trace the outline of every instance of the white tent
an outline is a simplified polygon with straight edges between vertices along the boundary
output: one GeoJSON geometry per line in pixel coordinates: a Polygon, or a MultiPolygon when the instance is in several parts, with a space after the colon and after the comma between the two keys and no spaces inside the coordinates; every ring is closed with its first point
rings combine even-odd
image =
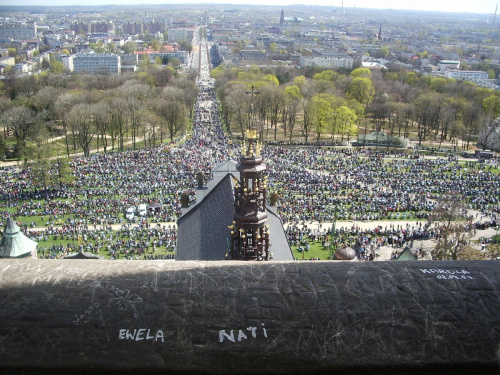
{"type": "Polygon", "coordinates": [[[5,226],[3,236],[0,243],[0,258],[19,258],[28,257],[37,258],[36,248],[38,243],[25,236],[21,231],[18,225],[9,217],[5,226]]]}

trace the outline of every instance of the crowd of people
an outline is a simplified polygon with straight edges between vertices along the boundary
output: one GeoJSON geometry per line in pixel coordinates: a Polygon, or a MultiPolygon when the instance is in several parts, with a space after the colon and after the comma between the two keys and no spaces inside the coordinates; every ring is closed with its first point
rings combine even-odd
{"type": "Polygon", "coordinates": [[[441,196],[453,192],[459,193],[466,197],[466,208],[479,211],[484,215],[496,218],[500,211],[500,175],[494,171],[491,165],[477,164],[472,168],[446,158],[418,159],[395,157],[385,158],[383,153],[368,153],[363,150],[356,151],[344,149],[266,147],[266,159],[269,173],[270,189],[278,191],[280,196],[280,215],[284,223],[297,223],[310,221],[331,222],[338,220],[352,220],[356,221],[389,219],[396,220],[414,219],[426,220],[441,196]]]}
{"type": "MultiPolygon", "coordinates": [[[[157,249],[162,248],[168,258],[173,258],[176,240],[175,222],[181,214],[180,194],[187,191],[191,200],[196,200],[197,173],[201,171],[207,179],[216,165],[230,158],[237,159],[241,145],[228,141],[224,133],[213,85],[204,67],[194,114],[192,134],[182,142],[140,150],[92,155],[73,159],[71,163],[74,181],[46,189],[39,188],[30,176],[29,169],[23,170],[13,167],[1,167],[0,174],[3,182],[0,186],[0,206],[3,221],[9,214],[22,221],[29,236],[38,241],[41,257],[59,257],[74,251],[87,251],[97,253],[105,249],[112,259],[150,259],[157,256],[157,249]],[[131,221],[125,218],[125,210],[146,203],[149,208],[146,217],[135,216],[131,221]],[[43,246],[48,239],[68,241],[64,245],[43,246]]],[[[335,238],[334,247],[345,242],[356,246],[361,258],[373,256],[375,247],[389,243],[400,247],[416,238],[437,236],[433,229],[422,226],[442,196],[455,191],[466,197],[466,208],[476,210],[495,220],[500,213],[500,176],[491,165],[475,163],[460,164],[455,158],[413,158],[407,154],[321,147],[291,147],[275,144],[265,146],[263,152],[269,177],[268,189],[279,193],[278,213],[286,227],[290,244],[299,246],[305,237],[320,241],[335,238]],[[339,227],[333,232],[308,230],[307,222],[330,223],[338,221],[368,221],[381,219],[398,220],[413,219],[417,224],[406,228],[375,228],[372,233],[359,231],[355,224],[351,227],[339,227]]]]}

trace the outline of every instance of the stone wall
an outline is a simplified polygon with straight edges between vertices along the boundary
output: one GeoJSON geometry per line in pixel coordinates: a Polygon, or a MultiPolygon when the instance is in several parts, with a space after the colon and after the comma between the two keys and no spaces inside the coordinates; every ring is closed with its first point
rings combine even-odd
{"type": "Polygon", "coordinates": [[[211,374],[316,373],[454,373],[497,373],[500,337],[500,270],[497,262],[284,262],[204,262],[65,260],[2,260],[0,264],[0,373],[73,373],[77,370],[97,374],[114,372],[141,373],[207,373],[211,374]]]}

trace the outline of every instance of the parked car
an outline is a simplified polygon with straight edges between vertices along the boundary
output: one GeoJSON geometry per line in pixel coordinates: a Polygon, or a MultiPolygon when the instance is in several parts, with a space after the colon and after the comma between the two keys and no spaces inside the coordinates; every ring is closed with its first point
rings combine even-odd
{"type": "Polygon", "coordinates": [[[126,218],[130,220],[132,220],[134,217],[134,209],[133,207],[129,207],[126,211],[126,218]]]}
{"type": "Polygon", "coordinates": [[[140,204],[139,207],[139,215],[142,216],[146,216],[147,214],[147,205],[145,204],[140,204]]]}

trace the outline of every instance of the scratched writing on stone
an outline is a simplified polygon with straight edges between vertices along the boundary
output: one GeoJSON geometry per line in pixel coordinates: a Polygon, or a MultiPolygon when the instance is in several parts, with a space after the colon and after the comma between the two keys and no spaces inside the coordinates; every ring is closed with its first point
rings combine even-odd
{"type": "Polygon", "coordinates": [[[75,314],[75,319],[73,322],[76,326],[80,323],[86,323],[95,316],[100,313],[100,309],[98,309],[99,305],[99,303],[94,303],[94,304],[88,307],[83,313],[79,314],[75,314]]]}
{"type": "Polygon", "coordinates": [[[469,271],[462,269],[463,270],[445,269],[436,268],[434,269],[419,269],[424,274],[435,275],[437,279],[446,280],[475,280],[475,276],[474,278],[469,271]]]}
{"type": "Polygon", "coordinates": [[[246,340],[250,338],[255,339],[261,337],[267,338],[268,337],[266,328],[264,327],[264,323],[260,323],[262,327],[258,327],[252,326],[242,329],[234,330],[227,330],[230,332],[226,332],[226,330],[219,330],[219,340],[221,343],[226,340],[228,340],[234,343],[237,341],[241,342],[242,340],[246,340]],[[237,330],[236,335],[234,334],[237,330]]]}

